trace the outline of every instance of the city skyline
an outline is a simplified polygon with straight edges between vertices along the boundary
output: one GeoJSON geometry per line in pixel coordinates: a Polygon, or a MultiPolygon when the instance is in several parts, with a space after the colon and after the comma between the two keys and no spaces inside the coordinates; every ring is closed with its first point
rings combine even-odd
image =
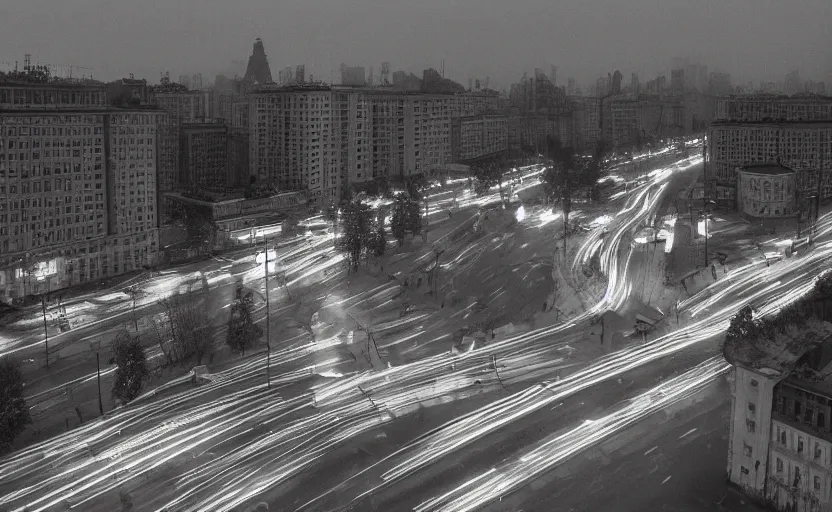
{"type": "MultiPolygon", "coordinates": [[[[644,0],[621,7],[603,1],[584,9],[570,3],[547,7],[535,1],[505,8],[475,10],[465,1],[446,6],[428,3],[393,7],[378,6],[367,0],[349,8],[308,3],[277,7],[258,2],[242,6],[218,5],[209,9],[190,2],[136,7],[107,3],[83,16],[69,16],[89,7],[78,0],[47,7],[41,1],[25,5],[0,21],[9,42],[0,56],[0,68],[9,69],[26,53],[32,54],[34,63],[73,65],[105,81],[133,74],[155,83],[163,70],[172,74],[203,72],[209,78],[248,56],[253,38],[262,38],[273,69],[304,63],[308,74],[327,82],[337,82],[341,61],[378,69],[382,61],[391,61],[391,70],[419,71],[444,66],[447,77],[464,84],[470,77],[489,78],[496,88],[507,88],[518,76],[539,66],[558,65],[562,81],[571,76],[586,85],[616,69],[645,78],[669,74],[673,57],[683,56],[706,63],[711,69],[729,71],[737,82],[778,80],[796,68],[804,79],[829,80],[832,58],[826,50],[830,37],[820,21],[832,15],[832,7],[819,0],[806,0],[797,5],[772,4],[766,8],[767,15],[750,21],[743,16],[747,9],[709,5],[659,6],[644,0]],[[786,34],[775,42],[764,35],[773,30],[786,34]],[[357,44],[355,34],[370,32],[376,35],[357,44]],[[529,37],[539,37],[541,44],[529,44],[529,37]],[[382,37],[386,44],[375,44],[382,37]]],[[[761,11],[757,2],[746,7],[761,11]]]]}

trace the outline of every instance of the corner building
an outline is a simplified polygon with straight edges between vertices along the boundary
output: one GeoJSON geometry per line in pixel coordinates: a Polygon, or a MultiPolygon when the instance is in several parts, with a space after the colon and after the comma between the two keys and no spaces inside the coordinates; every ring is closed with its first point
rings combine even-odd
{"type": "Polygon", "coordinates": [[[785,356],[791,359],[775,369],[746,361],[734,361],[732,411],[729,439],[728,466],[728,480],[749,496],[778,510],[793,512],[832,512],[832,382],[829,377],[817,377],[828,374],[832,360],[832,348],[828,339],[808,350],[785,356]]]}
{"type": "Polygon", "coordinates": [[[103,84],[34,79],[22,76],[0,78],[0,300],[8,301],[138,269],[153,263],[158,244],[156,167],[157,163],[157,127],[164,113],[151,109],[115,109],[108,106],[103,84]]]}
{"type": "Polygon", "coordinates": [[[832,197],[832,116],[832,97],[801,97],[762,96],[749,98],[736,98],[717,101],[717,116],[708,131],[708,159],[706,181],[712,198],[724,208],[739,209],[742,195],[738,191],[738,176],[741,169],[748,166],[774,165],[787,167],[795,172],[795,192],[803,195],[819,190],[823,201],[832,197]]]}

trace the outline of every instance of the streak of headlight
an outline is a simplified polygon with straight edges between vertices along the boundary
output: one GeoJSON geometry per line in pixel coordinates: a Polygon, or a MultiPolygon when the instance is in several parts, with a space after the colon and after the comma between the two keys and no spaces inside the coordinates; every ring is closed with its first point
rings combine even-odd
{"type": "Polygon", "coordinates": [[[467,483],[443,495],[420,504],[413,510],[420,512],[431,510],[458,512],[474,510],[509,493],[563,461],[584,450],[618,433],[637,422],[673,404],[694,396],[715,379],[730,370],[730,365],[720,357],[713,357],[683,374],[667,381],[637,397],[628,405],[604,417],[586,422],[571,430],[550,436],[524,455],[501,465],[473,478],[467,483]],[[470,488],[475,482],[477,487],[470,488]]]}
{"type": "MultiPolygon", "coordinates": [[[[237,411],[233,403],[214,403],[217,417],[201,421],[202,432],[224,431],[221,437],[209,437],[207,443],[192,442],[194,451],[203,453],[230,437],[238,436],[252,420],[271,425],[280,420],[280,432],[261,437],[184,475],[178,482],[176,498],[166,498],[170,504],[183,506],[206,490],[205,500],[188,507],[224,509],[306,469],[334,446],[389,419],[388,411],[403,415],[424,403],[453,400],[449,394],[469,389],[474,378],[465,374],[487,366],[493,355],[510,365],[499,373],[509,383],[532,381],[553,375],[556,367],[546,365],[552,345],[539,343],[589,318],[595,311],[572,320],[565,325],[546,328],[490,344],[486,350],[478,348],[449,360],[446,355],[428,358],[404,366],[345,377],[322,387],[316,397],[326,408],[323,414],[286,423],[280,419],[308,407],[304,400],[274,404],[274,398],[263,400],[251,395],[237,411]],[[372,395],[374,406],[357,391],[357,385],[372,395]],[[451,362],[460,369],[451,373],[447,370],[451,362]],[[533,373],[526,370],[536,364],[533,373]]],[[[246,386],[263,378],[264,357],[251,364],[244,364],[191,392],[181,393],[161,403],[151,403],[126,410],[116,416],[97,421],[13,455],[0,462],[0,471],[5,476],[35,473],[60,461],[71,461],[30,486],[22,486],[14,493],[0,498],[0,505],[15,499],[32,499],[67,482],[73,486],[61,494],[60,499],[93,499],[112,487],[103,484],[79,487],[89,482],[88,470],[95,461],[87,458],[83,446],[104,443],[112,445],[120,428],[138,428],[158,424],[161,418],[188,418],[195,410],[192,400],[231,385],[246,386]]],[[[562,397],[719,334],[737,308],[755,296],[728,296],[720,309],[701,321],[640,346],[621,351],[600,359],[551,386],[546,394],[562,397]]],[[[402,450],[397,456],[431,448],[412,462],[411,467],[422,467],[453,451],[449,446],[460,446],[503,425],[497,403],[467,415],[402,450]]],[[[130,436],[111,472],[128,467],[134,473],[113,479],[112,486],[153,470],[155,461],[179,455],[195,433],[186,430],[179,436],[176,429],[162,433],[173,443],[160,445],[157,437],[130,436]]],[[[817,255],[829,256],[829,244],[817,244],[807,256],[772,265],[770,281],[764,281],[760,295],[782,293],[788,286],[806,291],[812,280],[811,273],[825,267],[817,255]],[[795,280],[783,278],[787,268],[799,273],[795,280]]],[[[512,395],[501,406],[515,413],[509,421],[523,416],[517,405],[530,412],[548,403],[539,393],[521,400],[521,394],[512,395]]],[[[650,213],[659,195],[652,194],[632,203],[633,214],[650,213]]],[[[614,274],[619,280],[626,275],[627,258],[612,258],[614,274]]],[[[616,286],[610,295],[616,302],[632,288],[631,282],[616,286]]],[[[616,254],[621,243],[618,229],[609,234],[615,248],[603,248],[616,254]]],[[[772,301],[765,308],[782,307],[782,301],[772,301]]],[[[297,378],[294,372],[285,375],[289,382],[297,378]]],[[[782,298],[792,301],[797,291],[782,298]]]]}
{"type": "MultiPolygon", "coordinates": [[[[591,366],[576,372],[554,385],[547,386],[549,393],[543,396],[532,388],[491,404],[442,426],[429,435],[401,449],[396,455],[415,450],[416,454],[385,473],[383,486],[400,479],[465,445],[529,413],[588,387],[621,374],[648,362],[668,355],[699,342],[710,339],[724,331],[732,314],[736,311],[739,301],[752,301],[769,293],[784,289],[784,284],[778,281],[751,295],[727,305],[707,318],[665,335],[642,346],[625,349],[598,360],[591,366]]],[[[806,282],[780,302],[792,301],[811,287],[812,280],[803,278],[806,282]]],[[[789,281],[785,286],[794,287],[796,283],[789,281]]]]}

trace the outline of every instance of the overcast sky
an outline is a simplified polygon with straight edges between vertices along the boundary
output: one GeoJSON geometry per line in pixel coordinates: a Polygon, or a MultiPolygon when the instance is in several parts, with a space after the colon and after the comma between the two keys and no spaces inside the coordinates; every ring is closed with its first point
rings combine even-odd
{"type": "Polygon", "coordinates": [[[28,0],[24,2],[2,1],[0,7],[0,70],[29,53],[40,63],[69,64],[93,68],[95,77],[108,81],[131,73],[155,83],[164,69],[175,79],[181,73],[201,72],[212,79],[215,73],[231,69],[231,61],[248,59],[254,38],[262,37],[275,80],[278,68],[304,63],[308,72],[326,81],[341,62],[379,69],[381,61],[390,61],[392,70],[404,69],[419,74],[426,67],[440,68],[444,57],[446,76],[467,85],[468,77],[491,77],[491,83],[501,88],[538,66],[548,74],[551,64],[557,65],[559,85],[572,75],[584,86],[618,68],[629,82],[630,73],[638,72],[643,82],[659,73],[668,74],[674,56],[697,58],[710,68],[731,71],[735,81],[781,80],[788,69],[799,68],[802,78],[832,80],[832,0],[326,0],[28,0]]]}

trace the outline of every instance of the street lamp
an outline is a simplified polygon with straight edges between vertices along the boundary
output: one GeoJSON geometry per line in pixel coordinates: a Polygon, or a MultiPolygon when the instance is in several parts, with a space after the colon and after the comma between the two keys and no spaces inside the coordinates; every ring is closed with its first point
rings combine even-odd
{"type": "Polygon", "coordinates": [[[269,285],[268,281],[269,273],[268,237],[264,234],[264,259],[265,273],[264,277],[265,287],[266,309],[266,335],[267,357],[266,377],[267,379],[267,388],[270,389],[270,316],[269,285]]]}
{"type": "Polygon", "coordinates": [[[97,367],[97,375],[98,395],[99,407],[100,415],[103,416],[103,405],[101,391],[100,366],[100,341],[95,342],[90,342],[90,350],[95,353],[96,357],[97,367]]]}

